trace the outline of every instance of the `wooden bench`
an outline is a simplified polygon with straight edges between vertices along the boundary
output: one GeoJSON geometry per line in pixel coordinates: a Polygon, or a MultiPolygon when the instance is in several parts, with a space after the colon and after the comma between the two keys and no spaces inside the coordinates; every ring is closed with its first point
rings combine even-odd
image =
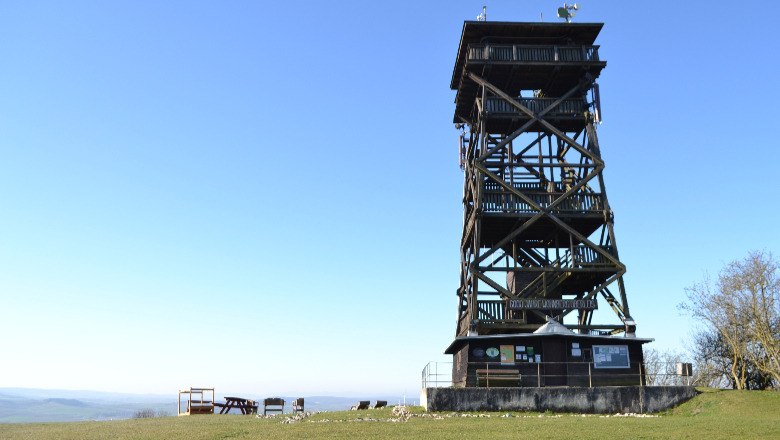
{"type": "Polygon", "coordinates": [[[187,408],[187,413],[195,415],[196,414],[213,414],[214,410],[214,406],[212,402],[206,401],[202,401],[200,402],[189,402],[187,408]]]}
{"type": "Polygon", "coordinates": [[[265,398],[264,401],[264,415],[267,415],[268,412],[275,412],[284,413],[284,407],[285,403],[284,399],[280,398],[265,398]]]}
{"type": "Polygon", "coordinates": [[[292,409],[293,413],[300,412],[304,412],[304,398],[298,398],[292,401],[292,409]]]}
{"type": "Polygon", "coordinates": [[[485,386],[490,387],[491,385],[496,386],[501,386],[502,383],[505,386],[521,386],[521,376],[519,370],[513,369],[476,369],[477,381],[477,386],[482,386],[483,381],[485,386]]]}

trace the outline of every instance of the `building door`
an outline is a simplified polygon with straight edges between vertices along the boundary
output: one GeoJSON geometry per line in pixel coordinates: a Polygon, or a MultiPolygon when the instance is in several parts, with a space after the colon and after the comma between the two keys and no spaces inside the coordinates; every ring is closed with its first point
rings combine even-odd
{"type": "Polygon", "coordinates": [[[566,351],[566,345],[565,341],[558,339],[548,339],[543,341],[542,346],[542,362],[544,379],[543,386],[567,386],[566,351]]]}

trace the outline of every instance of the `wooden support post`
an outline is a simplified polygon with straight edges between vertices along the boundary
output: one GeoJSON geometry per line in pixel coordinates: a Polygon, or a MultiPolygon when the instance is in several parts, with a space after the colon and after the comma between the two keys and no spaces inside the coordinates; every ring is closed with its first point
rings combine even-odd
{"type": "Polygon", "coordinates": [[[538,387],[541,387],[541,363],[537,363],[537,377],[538,387]]]}
{"type": "Polygon", "coordinates": [[[591,362],[588,362],[588,371],[589,387],[593,388],[592,387],[592,377],[591,362]]]}

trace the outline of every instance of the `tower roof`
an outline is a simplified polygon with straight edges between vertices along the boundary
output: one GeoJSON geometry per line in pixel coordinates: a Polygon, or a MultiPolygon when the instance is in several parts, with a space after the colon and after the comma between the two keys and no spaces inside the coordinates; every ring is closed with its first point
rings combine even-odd
{"type": "Polygon", "coordinates": [[[465,61],[468,44],[491,43],[516,44],[550,45],[563,44],[592,45],[604,24],[602,23],[508,22],[480,21],[465,21],[462,33],[451,83],[451,89],[457,90],[465,61]]]}
{"type": "Polygon", "coordinates": [[[553,319],[549,319],[546,323],[532,333],[537,334],[549,334],[570,335],[574,335],[575,333],[560,323],[553,319]]]}

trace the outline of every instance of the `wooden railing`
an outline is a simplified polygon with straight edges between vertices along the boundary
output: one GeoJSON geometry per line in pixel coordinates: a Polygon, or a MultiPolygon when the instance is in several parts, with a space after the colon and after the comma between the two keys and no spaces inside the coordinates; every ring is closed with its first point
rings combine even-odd
{"type": "MultiPolygon", "coordinates": [[[[573,248],[574,254],[573,265],[576,267],[583,267],[596,266],[611,265],[612,263],[605,257],[589,247],[580,245],[573,248]]],[[[614,256],[613,246],[602,246],[600,247],[609,254],[614,256]]]]}
{"type": "MultiPolygon", "coordinates": [[[[554,289],[570,275],[566,272],[550,272],[552,273],[541,272],[536,278],[518,292],[515,292],[519,297],[534,298],[545,296],[545,292],[554,289]]],[[[571,268],[571,260],[568,252],[558,260],[566,260],[553,263],[554,267],[571,268]]]]}
{"type": "MultiPolygon", "coordinates": [[[[546,185],[537,181],[535,182],[514,182],[513,187],[518,190],[523,192],[534,191],[538,192],[541,191],[545,191],[546,185]]],[[[502,191],[503,187],[497,182],[490,180],[484,182],[484,187],[485,191],[502,191]]]]}
{"type": "MultiPolygon", "coordinates": [[[[515,195],[505,191],[495,191],[485,190],[482,199],[482,210],[487,213],[527,213],[532,214],[538,212],[535,208],[515,195]]],[[[560,213],[594,213],[603,211],[603,196],[599,193],[577,193],[569,196],[553,208],[553,212],[560,213]]],[[[546,207],[564,193],[526,193],[529,198],[542,207],[546,207]]]]}
{"type": "MultiPolygon", "coordinates": [[[[517,290],[511,292],[521,298],[536,298],[544,296],[546,291],[553,291],[571,275],[570,269],[579,269],[600,266],[609,266],[613,264],[609,259],[586,245],[578,245],[567,249],[561,253],[559,258],[549,262],[545,267],[557,270],[536,271],[537,276],[525,285],[519,286],[517,290]]],[[[482,321],[506,320],[508,316],[505,300],[477,300],[478,318],[482,321]]],[[[610,246],[600,246],[601,249],[614,256],[614,248],[610,246]]]]}
{"type": "MultiPolygon", "coordinates": [[[[560,257],[550,262],[546,267],[561,269],[579,268],[587,266],[611,264],[608,259],[593,249],[585,245],[576,245],[571,248],[567,248],[561,253],[560,257]]],[[[614,248],[611,246],[599,246],[599,248],[614,256],[614,248]]],[[[540,276],[529,284],[529,285],[541,278],[541,272],[540,276]]],[[[552,276],[549,281],[553,281],[552,276]]]]}
{"type": "Polygon", "coordinates": [[[489,322],[502,321],[506,319],[506,302],[503,300],[478,300],[477,303],[478,309],[477,318],[483,322],[489,322]]]}
{"type": "Polygon", "coordinates": [[[471,44],[468,48],[468,61],[496,61],[519,62],[584,62],[599,61],[598,46],[573,46],[543,45],[504,45],[482,44],[471,44]]]}
{"type": "MultiPolygon", "coordinates": [[[[587,105],[584,99],[566,99],[548,113],[549,116],[561,115],[572,116],[579,116],[583,115],[587,109],[587,105]]],[[[498,114],[502,113],[513,114],[517,114],[521,111],[503,99],[496,97],[487,97],[485,105],[485,110],[489,113],[498,114]]],[[[518,98],[518,102],[535,113],[539,113],[555,102],[558,98],[518,98]]]]}

